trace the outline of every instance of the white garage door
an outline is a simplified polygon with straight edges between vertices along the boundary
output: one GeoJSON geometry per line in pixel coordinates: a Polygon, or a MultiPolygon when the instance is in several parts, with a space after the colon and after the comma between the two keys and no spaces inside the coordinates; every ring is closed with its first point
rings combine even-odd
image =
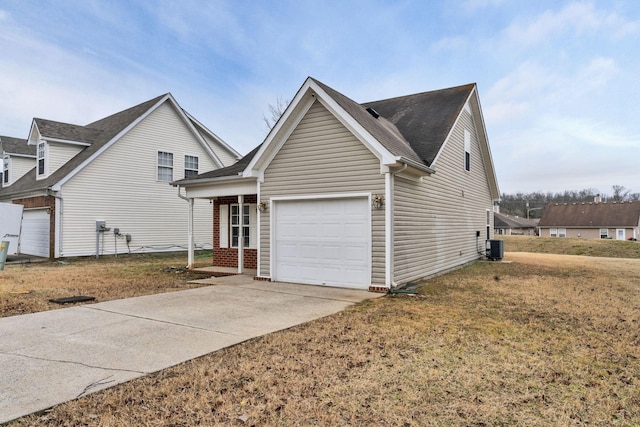
{"type": "Polygon", "coordinates": [[[49,257],[49,233],[50,225],[49,218],[50,216],[46,209],[39,209],[35,210],[24,210],[23,215],[22,230],[20,240],[20,253],[44,257],[49,257]]]}
{"type": "Polygon", "coordinates": [[[371,281],[371,237],[370,212],[368,198],[345,198],[343,199],[332,199],[281,201],[276,202],[275,217],[275,263],[274,280],[287,282],[368,289],[371,281]]]}

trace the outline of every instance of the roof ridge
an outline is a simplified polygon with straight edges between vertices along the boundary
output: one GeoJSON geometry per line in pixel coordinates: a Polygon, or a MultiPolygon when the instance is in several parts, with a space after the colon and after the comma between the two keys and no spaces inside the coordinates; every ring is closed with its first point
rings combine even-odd
{"type": "Polygon", "coordinates": [[[427,91],[424,91],[410,94],[375,100],[364,102],[363,104],[373,103],[376,102],[391,101],[415,96],[419,96],[427,94],[434,94],[440,92],[463,88],[468,87],[474,87],[478,85],[474,81],[473,83],[469,83],[455,86],[427,91]]]}

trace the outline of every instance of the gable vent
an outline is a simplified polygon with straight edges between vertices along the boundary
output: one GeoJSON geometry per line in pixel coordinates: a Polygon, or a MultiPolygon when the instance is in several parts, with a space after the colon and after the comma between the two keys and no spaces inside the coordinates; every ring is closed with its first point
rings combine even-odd
{"type": "Polygon", "coordinates": [[[377,119],[380,116],[378,112],[376,112],[373,108],[369,107],[365,110],[375,118],[377,119]]]}

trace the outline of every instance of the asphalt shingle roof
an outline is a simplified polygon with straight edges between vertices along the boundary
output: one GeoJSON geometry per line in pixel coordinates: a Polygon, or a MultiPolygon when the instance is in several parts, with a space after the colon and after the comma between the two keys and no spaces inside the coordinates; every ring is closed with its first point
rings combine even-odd
{"type": "Polygon", "coordinates": [[[146,112],[168,94],[164,94],[150,100],[84,126],[80,126],[41,119],[34,119],[39,130],[45,137],[74,141],[91,143],[91,145],[85,148],[44,180],[36,180],[35,168],[26,174],[9,187],[0,190],[0,197],[27,191],[41,191],[53,186],[110,141],[120,132],[146,112]],[[44,129],[39,128],[42,124],[44,129]]]}
{"type": "Polygon", "coordinates": [[[537,222],[534,220],[518,217],[511,216],[496,212],[494,212],[494,228],[533,228],[537,227],[537,222]]]}
{"type": "Polygon", "coordinates": [[[36,156],[36,146],[32,145],[28,145],[26,139],[17,138],[5,136],[0,136],[0,152],[3,151],[7,153],[21,155],[36,156]]]}
{"type": "Polygon", "coordinates": [[[640,220],[640,201],[615,203],[616,202],[599,203],[550,204],[546,206],[542,217],[539,223],[540,227],[582,227],[586,228],[593,227],[638,227],[640,220]]]}

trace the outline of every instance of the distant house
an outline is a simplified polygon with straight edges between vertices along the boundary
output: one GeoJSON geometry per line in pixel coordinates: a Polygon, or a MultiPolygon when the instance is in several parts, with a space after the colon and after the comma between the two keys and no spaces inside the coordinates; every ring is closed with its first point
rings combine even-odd
{"type": "Polygon", "coordinates": [[[499,235],[537,235],[537,220],[524,218],[503,214],[498,212],[494,212],[494,225],[495,233],[499,235]]]}
{"type": "Polygon", "coordinates": [[[0,136],[0,157],[2,160],[2,172],[0,182],[0,188],[7,187],[11,185],[34,167],[36,159],[36,146],[27,144],[25,139],[16,138],[5,136],[0,136]]]}
{"type": "Polygon", "coordinates": [[[548,204],[539,223],[540,236],[548,237],[610,238],[619,240],[638,239],[640,223],[640,202],[601,202],[562,204],[548,204]]]}
{"type": "MultiPolygon", "coordinates": [[[[9,161],[4,166],[0,200],[25,206],[20,244],[20,253],[53,258],[102,254],[187,250],[188,223],[178,219],[187,217],[189,209],[188,203],[176,197],[176,189],[168,184],[172,181],[195,176],[204,171],[225,167],[238,161],[239,154],[180,107],[171,94],[165,94],[84,126],[34,118],[26,140],[2,137],[3,157],[9,161]]],[[[198,201],[195,208],[199,218],[194,224],[197,247],[212,248],[212,208],[208,201],[198,201]]]]}
{"type": "Polygon", "coordinates": [[[241,272],[255,269],[259,278],[276,281],[382,290],[441,273],[484,256],[485,240],[493,236],[493,204],[500,196],[476,86],[472,84],[361,104],[312,78],[308,78],[263,143],[234,166],[174,182],[179,188],[185,188],[188,199],[211,199],[214,204],[214,265],[237,268],[241,272]]]}

